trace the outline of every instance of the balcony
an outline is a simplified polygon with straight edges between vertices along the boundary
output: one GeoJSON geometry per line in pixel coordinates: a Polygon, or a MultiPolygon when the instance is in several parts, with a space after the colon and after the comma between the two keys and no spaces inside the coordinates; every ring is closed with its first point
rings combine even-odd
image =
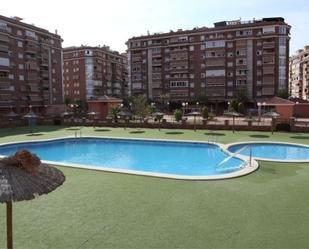
{"type": "Polygon", "coordinates": [[[7,53],[9,52],[9,46],[5,44],[0,44],[0,52],[7,53]]]}
{"type": "Polygon", "coordinates": [[[263,48],[274,48],[275,46],[275,42],[263,42],[263,48]]]}

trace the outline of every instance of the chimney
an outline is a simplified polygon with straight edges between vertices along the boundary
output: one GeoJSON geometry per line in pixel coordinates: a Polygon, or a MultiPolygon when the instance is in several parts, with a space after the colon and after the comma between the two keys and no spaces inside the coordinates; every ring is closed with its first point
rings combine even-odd
{"type": "Polygon", "coordinates": [[[58,35],[58,31],[59,30],[55,29],[55,34],[58,35]]]}

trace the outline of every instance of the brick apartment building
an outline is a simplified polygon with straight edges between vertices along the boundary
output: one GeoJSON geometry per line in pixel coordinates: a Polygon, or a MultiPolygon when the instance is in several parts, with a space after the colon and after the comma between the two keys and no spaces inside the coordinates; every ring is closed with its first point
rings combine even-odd
{"type": "Polygon", "coordinates": [[[304,49],[302,49],[298,50],[296,54],[290,57],[290,63],[289,84],[290,84],[289,88],[291,97],[296,98],[304,99],[305,100],[309,100],[309,46],[305,46],[304,49]]]}
{"type": "Polygon", "coordinates": [[[79,46],[81,47],[69,47],[64,49],[64,80],[65,98],[72,100],[92,100],[97,99],[105,95],[121,98],[127,96],[128,87],[127,82],[127,56],[111,50],[107,46],[99,47],[79,46]]]}
{"type": "Polygon", "coordinates": [[[180,30],[130,38],[127,42],[129,69],[129,91],[131,95],[145,94],[150,99],[157,100],[161,94],[169,95],[171,100],[176,102],[187,101],[201,95],[206,95],[209,101],[219,102],[231,99],[235,96],[239,89],[243,89],[249,99],[253,101],[259,98],[271,97],[277,95],[280,89],[288,92],[289,42],[290,27],[281,17],[275,18],[264,18],[260,20],[242,21],[226,21],[215,23],[213,28],[202,27],[184,31],[180,30]]]}
{"type": "Polygon", "coordinates": [[[27,112],[30,106],[39,111],[44,109],[48,106],[58,105],[63,103],[62,72],[62,40],[60,36],[43,29],[21,22],[22,19],[17,17],[11,18],[0,16],[0,113],[7,113],[10,109],[10,107],[14,107],[14,111],[21,113],[27,112]]]}

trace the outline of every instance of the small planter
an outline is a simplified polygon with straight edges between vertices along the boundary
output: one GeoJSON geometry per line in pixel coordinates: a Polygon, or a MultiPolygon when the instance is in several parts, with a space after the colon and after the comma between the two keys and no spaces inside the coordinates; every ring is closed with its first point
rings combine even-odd
{"type": "Polygon", "coordinates": [[[162,119],[162,124],[166,124],[167,122],[167,120],[166,119],[162,119]]]}
{"type": "Polygon", "coordinates": [[[225,126],[229,126],[229,120],[224,120],[224,124],[225,126]]]}
{"type": "Polygon", "coordinates": [[[247,123],[248,121],[248,126],[251,127],[252,125],[252,120],[248,120],[247,123]]]}
{"type": "Polygon", "coordinates": [[[207,119],[203,119],[203,121],[202,119],[203,125],[207,125],[208,120],[207,119]]]}

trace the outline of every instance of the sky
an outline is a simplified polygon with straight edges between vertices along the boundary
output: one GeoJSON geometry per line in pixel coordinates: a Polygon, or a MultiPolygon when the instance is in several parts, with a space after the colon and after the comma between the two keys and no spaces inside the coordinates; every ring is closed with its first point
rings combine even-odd
{"type": "Polygon", "coordinates": [[[54,0],[50,1],[38,0],[11,0],[1,4],[0,14],[8,17],[15,16],[22,17],[24,22],[35,25],[53,32],[57,29],[64,41],[62,47],[85,45],[95,46],[107,44],[112,49],[121,52],[125,52],[126,48],[125,42],[131,37],[154,32],[166,32],[179,29],[190,29],[203,26],[212,27],[214,22],[226,20],[249,20],[277,16],[284,17],[287,23],[292,26],[291,35],[290,54],[301,48],[309,43],[309,0],[228,0],[130,0],[90,0],[86,1],[76,0],[54,0]]]}

